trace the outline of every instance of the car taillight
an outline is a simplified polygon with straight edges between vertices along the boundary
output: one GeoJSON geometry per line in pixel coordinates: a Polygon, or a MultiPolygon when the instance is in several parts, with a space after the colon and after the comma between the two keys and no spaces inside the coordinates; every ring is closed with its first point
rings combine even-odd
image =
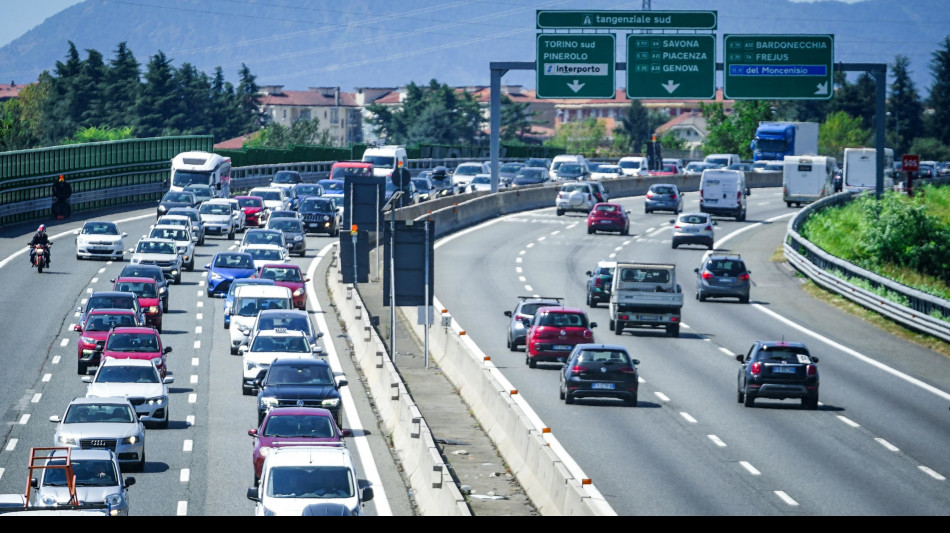
{"type": "Polygon", "coordinates": [[[713,229],[711,225],[707,225],[704,229],[706,231],[712,231],[712,229],[713,229]]]}
{"type": "Polygon", "coordinates": [[[559,192],[558,195],[558,199],[563,198],[563,192],[559,192]]]}
{"type": "Polygon", "coordinates": [[[741,191],[737,191],[737,200],[741,200],[742,194],[742,192],[741,191]]]}
{"type": "Polygon", "coordinates": [[[518,314],[514,316],[515,321],[516,320],[519,321],[523,320],[523,319],[522,315],[518,314]]]}
{"type": "Polygon", "coordinates": [[[653,198],[653,194],[652,192],[648,192],[646,195],[647,198],[653,198]]]}
{"type": "Polygon", "coordinates": [[[583,337],[586,339],[591,339],[593,338],[593,334],[591,330],[587,329],[586,329],[583,334],[583,337]]]}
{"type": "Polygon", "coordinates": [[[705,196],[703,196],[704,194],[704,190],[701,188],[699,191],[701,199],[702,198],[705,196]]]}
{"type": "Polygon", "coordinates": [[[635,374],[636,372],[635,368],[631,367],[626,367],[618,369],[618,372],[626,374],[635,374]]]}
{"type": "Polygon", "coordinates": [[[761,363],[759,362],[754,362],[751,366],[751,372],[753,375],[757,375],[761,373],[761,363]]]}
{"type": "Polygon", "coordinates": [[[702,279],[708,280],[712,279],[715,277],[711,272],[707,271],[703,271],[701,275],[702,279]]]}
{"type": "Polygon", "coordinates": [[[677,225],[674,225],[674,229],[681,229],[682,226],[678,225],[680,224],[675,224],[677,225]]]}
{"type": "Polygon", "coordinates": [[[677,195],[675,194],[671,194],[670,197],[671,200],[675,200],[677,199],[677,195]]]}
{"type": "Polygon", "coordinates": [[[592,201],[592,195],[590,194],[588,194],[588,201],[592,201]]]}
{"type": "Polygon", "coordinates": [[[572,368],[570,372],[579,374],[581,373],[585,373],[589,371],[589,367],[581,366],[577,365],[572,368]]]}
{"type": "Polygon", "coordinates": [[[817,367],[813,364],[809,364],[807,367],[806,374],[809,376],[813,376],[817,375],[817,367]]]}
{"type": "Polygon", "coordinates": [[[743,281],[747,281],[751,278],[750,277],[748,273],[744,273],[738,276],[738,278],[739,280],[743,281]]]}

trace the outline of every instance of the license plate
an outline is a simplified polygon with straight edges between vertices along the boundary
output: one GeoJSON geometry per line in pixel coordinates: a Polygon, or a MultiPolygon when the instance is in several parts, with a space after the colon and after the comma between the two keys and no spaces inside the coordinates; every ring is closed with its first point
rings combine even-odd
{"type": "Polygon", "coordinates": [[[591,388],[594,389],[604,389],[611,390],[615,389],[615,384],[613,383],[592,383],[591,388]]]}
{"type": "Polygon", "coordinates": [[[658,319],[658,315],[638,315],[639,320],[648,320],[652,321],[658,319]]]}
{"type": "Polygon", "coordinates": [[[722,277],[718,280],[722,283],[732,283],[734,282],[734,278],[728,277],[722,277]]]}
{"type": "Polygon", "coordinates": [[[796,374],[797,368],[793,366],[772,366],[772,373],[791,374],[796,374]]]}
{"type": "Polygon", "coordinates": [[[697,233],[699,230],[699,228],[695,228],[689,227],[683,229],[687,233],[697,233]]]}
{"type": "Polygon", "coordinates": [[[707,203],[713,204],[718,203],[718,199],[704,199],[704,202],[707,203]]]}
{"type": "Polygon", "coordinates": [[[569,345],[553,345],[551,350],[560,351],[567,351],[572,350],[573,347],[569,345]]]}

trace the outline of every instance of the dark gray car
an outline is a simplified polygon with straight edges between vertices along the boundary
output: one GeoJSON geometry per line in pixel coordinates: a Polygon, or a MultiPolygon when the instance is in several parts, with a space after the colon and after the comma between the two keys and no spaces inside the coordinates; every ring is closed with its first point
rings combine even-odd
{"type": "Polygon", "coordinates": [[[160,201],[157,208],[156,218],[169,214],[170,209],[179,208],[188,208],[196,206],[198,202],[194,193],[189,191],[171,191],[166,193],[160,201]]]}
{"type": "Polygon", "coordinates": [[[512,351],[517,351],[518,346],[524,346],[526,341],[526,335],[536,311],[541,307],[554,306],[561,306],[561,302],[562,298],[554,297],[542,297],[520,296],[520,299],[513,311],[505,311],[504,315],[509,318],[507,337],[507,346],[512,351]]]}
{"type": "Polygon", "coordinates": [[[291,254],[296,254],[302,257],[306,255],[307,246],[306,237],[303,221],[298,218],[280,217],[282,218],[270,218],[267,224],[267,229],[278,230],[283,233],[288,252],[291,254]]]}
{"type": "Polygon", "coordinates": [[[648,214],[658,210],[667,211],[671,211],[675,214],[680,213],[683,209],[683,195],[675,184],[652,184],[645,197],[645,207],[644,211],[648,214]]]}
{"type": "Polygon", "coordinates": [[[711,297],[730,297],[737,298],[742,303],[748,303],[750,296],[750,271],[747,270],[743,260],[738,254],[726,254],[712,253],[706,255],[700,268],[693,269],[697,275],[697,287],[696,298],[702,302],[711,297]]]}

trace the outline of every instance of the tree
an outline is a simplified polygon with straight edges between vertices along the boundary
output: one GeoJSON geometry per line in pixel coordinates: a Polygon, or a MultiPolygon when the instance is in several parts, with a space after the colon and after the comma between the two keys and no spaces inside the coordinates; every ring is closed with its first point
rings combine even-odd
{"type": "Polygon", "coordinates": [[[244,147],[257,147],[280,148],[288,149],[298,145],[331,145],[332,141],[329,130],[319,128],[319,119],[300,119],[294,122],[289,128],[277,123],[265,126],[259,130],[259,134],[244,143],[244,147]]]}
{"type": "Polygon", "coordinates": [[[542,122],[534,119],[539,113],[530,111],[530,105],[526,102],[514,102],[508,96],[503,94],[501,97],[500,137],[503,142],[524,141],[524,137],[530,134],[533,126],[542,124],[542,122]]]}
{"type": "Polygon", "coordinates": [[[65,62],[57,61],[52,76],[48,78],[50,83],[49,92],[42,104],[40,131],[42,132],[40,140],[43,144],[52,145],[75,132],[79,126],[81,119],[80,115],[82,108],[76,102],[76,90],[75,82],[82,68],[82,63],[74,43],[70,40],[65,62]]]}
{"type": "Polygon", "coordinates": [[[686,141],[671,131],[667,131],[657,140],[659,140],[664,151],[681,151],[686,150],[686,141]]]}
{"type": "Polygon", "coordinates": [[[110,61],[105,77],[104,92],[107,96],[104,100],[104,106],[105,124],[115,128],[119,128],[133,123],[135,114],[135,103],[141,89],[141,78],[140,66],[132,53],[127,47],[126,42],[120,42],[117,47],[114,58],[110,61]]]}
{"type": "Polygon", "coordinates": [[[830,102],[828,114],[841,111],[846,113],[850,116],[860,118],[862,122],[862,127],[867,129],[873,127],[873,118],[875,106],[875,80],[868,72],[862,73],[855,84],[848,83],[844,73],[839,71],[835,73],[837,89],[834,97],[830,102]]]}
{"type": "Polygon", "coordinates": [[[639,100],[634,99],[613,131],[615,135],[615,146],[623,152],[632,153],[642,153],[645,143],[650,140],[655,129],[665,121],[654,114],[649,113],[639,100]]]}
{"type": "Polygon", "coordinates": [[[437,144],[473,144],[480,133],[483,120],[479,104],[470,93],[453,89],[446,84],[440,84],[433,78],[426,87],[410,83],[406,88],[406,95],[400,107],[396,108],[374,103],[367,106],[367,110],[370,114],[367,120],[374,128],[374,132],[388,142],[396,144],[412,144],[422,142],[437,144]]]}
{"type": "Polygon", "coordinates": [[[79,128],[102,126],[106,121],[105,110],[106,90],[105,92],[106,67],[101,53],[93,49],[87,49],[87,59],[83,61],[80,70],[72,84],[74,97],[74,103],[77,107],[79,128]]]}
{"type": "Polygon", "coordinates": [[[239,74],[240,81],[235,92],[235,100],[229,108],[233,114],[229,123],[229,129],[236,134],[245,134],[259,130],[264,125],[264,116],[260,109],[260,89],[256,82],[256,77],[243,62],[239,74]]]}
{"type": "Polygon", "coordinates": [[[829,115],[824,123],[819,126],[819,153],[834,155],[840,158],[844,148],[861,146],[867,144],[871,132],[863,127],[861,118],[849,116],[845,111],[839,111],[829,115]]]}
{"type": "Polygon", "coordinates": [[[215,139],[229,139],[241,135],[243,131],[232,131],[229,127],[229,109],[236,98],[233,85],[225,80],[222,69],[219,65],[215,70],[211,81],[209,114],[208,118],[209,122],[208,126],[211,133],[215,139]]]}
{"type": "Polygon", "coordinates": [[[210,123],[211,85],[207,75],[199,71],[192,64],[185,62],[181,67],[174,71],[173,80],[175,95],[181,103],[177,110],[177,114],[167,118],[168,127],[185,135],[206,134],[210,131],[210,123]]]}
{"type": "Polygon", "coordinates": [[[156,137],[169,134],[175,134],[179,132],[168,127],[168,118],[178,116],[181,111],[181,103],[176,93],[175,87],[174,70],[168,58],[162,51],[158,51],[150,60],[146,68],[145,77],[145,83],[137,100],[135,110],[137,115],[134,128],[138,135],[142,137],[156,137]]]}
{"type": "Polygon", "coordinates": [[[584,120],[562,124],[553,138],[547,141],[545,145],[562,147],[566,149],[568,153],[595,154],[598,149],[607,143],[606,128],[604,122],[592,117],[584,120]]]}
{"type": "Polygon", "coordinates": [[[93,142],[110,141],[134,138],[131,126],[120,128],[105,128],[91,127],[79,130],[75,135],[70,138],[63,141],[63,144],[75,144],[93,142]]]}
{"type": "Polygon", "coordinates": [[[888,135],[888,146],[895,148],[895,154],[902,154],[906,153],[913,139],[922,133],[923,123],[923,107],[914,83],[910,77],[909,60],[906,56],[898,55],[892,67],[892,72],[894,80],[891,85],[887,104],[888,114],[886,131],[888,135]]]}
{"type": "Polygon", "coordinates": [[[945,161],[950,160],[950,146],[933,137],[918,137],[912,143],[909,148],[909,153],[914,154],[919,154],[921,160],[926,160],[945,161]]]}
{"type": "Polygon", "coordinates": [[[938,139],[945,145],[950,145],[950,35],[942,41],[940,48],[933,52],[930,68],[933,80],[930,90],[929,101],[929,107],[933,110],[933,114],[928,121],[929,125],[928,134],[938,139]]]}
{"type": "Polygon", "coordinates": [[[772,107],[770,102],[755,100],[740,100],[735,103],[734,109],[731,115],[726,114],[721,103],[717,102],[700,104],[701,111],[707,122],[708,134],[703,145],[703,154],[720,153],[732,153],[737,154],[742,158],[748,159],[752,156],[750,144],[760,121],[772,120],[772,107]]]}

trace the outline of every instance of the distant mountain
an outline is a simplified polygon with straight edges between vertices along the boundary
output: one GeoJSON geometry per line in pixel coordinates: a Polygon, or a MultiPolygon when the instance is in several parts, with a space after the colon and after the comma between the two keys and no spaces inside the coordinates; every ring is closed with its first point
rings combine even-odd
{"type": "MultiPolygon", "coordinates": [[[[70,39],[80,50],[95,49],[111,60],[118,42],[125,41],[143,66],[160,49],[178,66],[187,61],[209,74],[218,65],[233,82],[242,63],[246,63],[261,84],[279,84],[290,90],[318,86],[339,86],[348,92],[357,87],[386,87],[437,80],[454,86],[489,85],[491,61],[535,61],[535,9],[617,9],[617,1],[589,0],[548,0],[528,5],[518,2],[455,0],[350,0],[343,2],[313,0],[87,0],[62,11],[0,49],[0,83],[35,81],[42,70],[53,70],[56,61],[64,59],[70,39]]],[[[909,56],[914,81],[923,96],[929,92],[931,55],[950,31],[946,0],[869,0],[849,4],[833,1],[798,3],[785,0],[653,0],[653,10],[717,10],[719,15],[718,42],[727,33],[834,33],[836,62],[892,62],[897,54],[909,56]]],[[[535,74],[527,71],[513,71],[505,76],[504,83],[535,87],[535,74]]],[[[618,61],[625,61],[624,39],[618,38],[618,61]]]]}

